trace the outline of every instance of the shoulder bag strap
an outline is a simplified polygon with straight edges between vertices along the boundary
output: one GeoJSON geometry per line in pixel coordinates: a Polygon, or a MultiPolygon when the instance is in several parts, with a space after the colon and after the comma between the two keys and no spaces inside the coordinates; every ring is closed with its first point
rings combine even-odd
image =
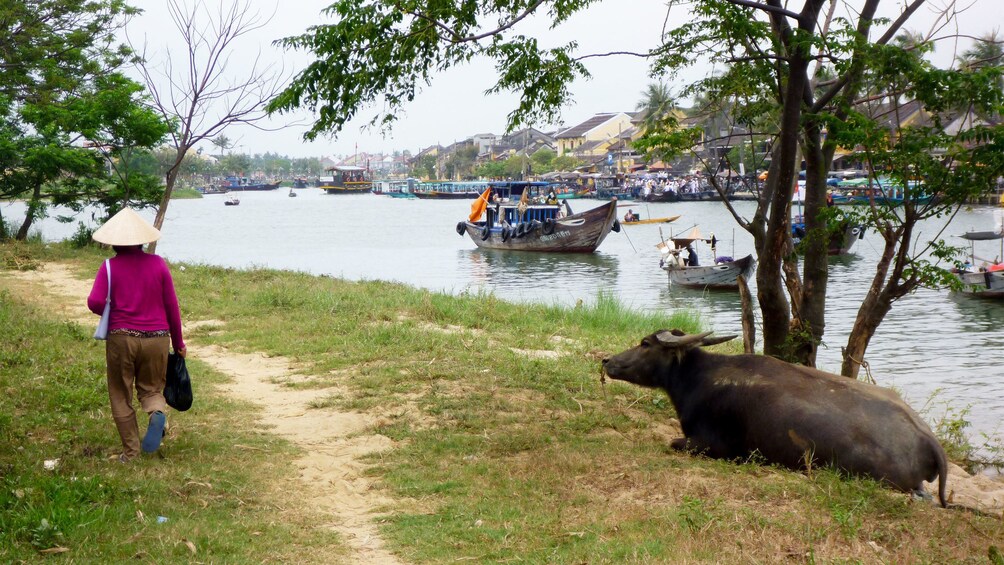
{"type": "Polygon", "coordinates": [[[105,264],[108,281],[108,291],[106,299],[106,303],[110,303],[111,297],[111,278],[110,259],[106,259],[105,264]]]}

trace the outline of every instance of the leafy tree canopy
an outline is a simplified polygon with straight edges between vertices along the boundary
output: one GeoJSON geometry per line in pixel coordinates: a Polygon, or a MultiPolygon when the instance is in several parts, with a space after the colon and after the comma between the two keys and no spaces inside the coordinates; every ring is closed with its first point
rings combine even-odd
{"type": "Polygon", "coordinates": [[[509,131],[521,124],[554,122],[562,106],[573,98],[569,88],[576,78],[590,76],[575,54],[577,43],[542,49],[535,38],[508,32],[533,13],[546,14],[555,27],[596,0],[499,0],[492,2],[432,2],[425,0],[381,1],[361,3],[356,0],[338,0],[325,11],[336,23],[311,27],[305,34],[280,40],[279,44],[290,49],[307,50],[317,56],[268,106],[269,112],[287,112],[304,107],[317,113],[316,121],[304,137],[311,140],[323,133],[337,133],[365,107],[379,107],[368,123],[383,127],[391,125],[404,105],[413,100],[420,86],[429,84],[435,74],[483,55],[493,61],[500,77],[488,93],[514,91],[522,93],[519,105],[508,116],[509,131]]]}

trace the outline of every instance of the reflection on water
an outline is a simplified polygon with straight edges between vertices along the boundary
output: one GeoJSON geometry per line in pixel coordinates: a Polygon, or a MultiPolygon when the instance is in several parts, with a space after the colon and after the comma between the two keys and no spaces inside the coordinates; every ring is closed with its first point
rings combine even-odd
{"type": "MultiPolygon", "coordinates": [[[[159,252],[172,261],[199,262],[231,267],[261,266],[337,276],[355,280],[394,280],[424,288],[454,293],[484,290],[507,300],[567,304],[593,301],[600,291],[612,293],[627,307],[649,312],[696,311],[709,328],[720,334],[741,333],[739,295],[669,286],[656,245],[663,238],[695,225],[719,238],[718,253],[738,257],[753,252],[752,238],[738,227],[723,206],[709,202],[638,204],[638,210],[644,217],[683,216],[675,223],[667,225],[639,225],[611,234],[594,254],[537,254],[478,249],[469,238],[456,235],[455,224],[469,214],[470,202],[395,199],[374,195],[334,196],[315,189],[301,189],[298,198],[288,198],[285,191],[240,194],[241,207],[223,207],[224,196],[171,202],[159,252]]],[[[969,406],[975,432],[999,433],[997,422],[1004,420],[1004,370],[996,364],[1004,357],[1004,301],[989,301],[923,288],[899,300],[873,337],[866,355],[873,375],[880,384],[897,387],[914,407],[921,407],[935,390],[958,409],[969,406]]],[[[840,371],[840,352],[873,276],[883,241],[870,230],[848,256],[830,258],[825,342],[819,353],[819,366],[825,370],[840,371]]],[[[947,232],[951,237],[972,230],[991,230],[1001,224],[1001,209],[976,208],[960,212],[947,232]]],[[[48,219],[39,223],[46,240],[71,237],[77,226],[48,219]]],[[[6,220],[22,218],[23,203],[0,203],[6,220]]],[[[937,234],[939,223],[920,224],[917,240],[937,234]]],[[[582,199],[574,207],[581,211],[601,203],[582,199]]],[[[739,212],[749,215],[754,203],[738,202],[739,212]]],[[[74,213],[54,207],[51,215],[74,213]]],[[[625,336],[626,343],[642,336],[625,336]]]]}
{"type": "Polygon", "coordinates": [[[563,303],[562,296],[568,288],[594,289],[594,293],[613,283],[618,277],[617,259],[599,254],[551,253],[536,253],[482,249],[457,250],[459,276],[467,278],[470,286],[488,288],[501,298],[563,303]]]}
{"type": "Polygon", "coordinates": [[[965,333],[975,333],[992,332],[1004,327],[1004,304],[998,299],[983,298],[954,292],[948,294],[948,300],[954,305],[958,312],[958,320],[961,330],[965,333]]]}
{"type": "Polygon", "coordinates": [[[704,323],[719,333],[733,333],[742,328],[731,322],[733,317],[738,324],[741,308],[741,302],[738,292],[719,289],[698,289],[669,284],[668,276],[665,276],[664,286],[660,289],[658,299],[668,310],[681,310],[688,309],[696,311],[704,323]],[[713,322],[723,314],[727,315],[729,320],[727,324],[717,324],[713,322]]]}

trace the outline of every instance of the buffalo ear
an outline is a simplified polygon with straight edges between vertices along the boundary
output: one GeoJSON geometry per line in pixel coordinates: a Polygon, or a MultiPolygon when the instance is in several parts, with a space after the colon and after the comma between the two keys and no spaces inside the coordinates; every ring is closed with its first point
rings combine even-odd
{"type": "Polygon", "coordinates": [[[713,337],[709,336],[702,339],[700,345],[703,346],[708,346],[715,345],[729,341],[738,337],[738,335],[730,335],[726,336],[717,336],[713,337]]]}

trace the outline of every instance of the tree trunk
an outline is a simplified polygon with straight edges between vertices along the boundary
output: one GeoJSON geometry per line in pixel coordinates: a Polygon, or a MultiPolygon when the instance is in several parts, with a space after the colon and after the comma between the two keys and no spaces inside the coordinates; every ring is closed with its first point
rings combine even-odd
{"type": "Polygon", "coordinates": [[[821,215],[826,206],[826,175],[828,168],[821,145],[821,133],[817,123],[810,119],[803,129],[804,153],[806,164],[806,185],[804,207],[807,237],[803,240],[803,269],[800,308],[796,314],[796,324],[799,328],[797,343],[793,343],[792,353],[793,361],[815,367],[816,352],[825,332],[825,302],[828,279],[828,259],[829,237],[826,221],[821,215]]]}
{"type": "MultiPolygon", "coordinates": [[[[180,166],[189,148],[187,147],[179,147],[174,166],[167,171],[165,181],[165,190],[158,208],[153,225],[156,229],[161,230],[163,225],[173,189],[179,175],[181,168],[180,166]]],[[[157,241],[148,244],[147,251],[152,254],[156,253],[157,241]]]]}
{"type": "Polygon", "coordinates": [[[896,239],[892,234],[884,233],[885,243],[882,254],[876,266],[876,272],[871,285],[859,309],[846,346],[842,352],[843,359],[841,370],[841,375],[856,379],[868,345],[872,336],[884,317],[890,311],[893,299],[887,294],[885,283],[893,257],[896,251],[896,239]]]}
{"type": "Polygon", "coordinates": [[[755,353],[755,343],[756,339],[755,318],[752,305],[752,297],[745,279],[740,276],[737,280],[741,302],[741,315],[743,334],[744,353],[749,354],[755,353]]]}
{"type": "Polygon", "coordinates": [[[25,241],[28,236],[30,228],[40,209],[44,206],[41,200],[41,185],[36,183],[33,189],[33,192],[26,209],[24,220],[15,237],[19,241],[25,241]]]}
{"type": "Polygon", "coordinates": [[[801,101],[808,82],[807,72],[808,60],[800,54],[792,54],[789,78],[784,94],[785,103],[781,117],[780,130],[767,182],[774,183],[767,221],[767,235],[759,252],[759,260],[757,273],[758,297],[763,318],[764,354],[784,357],[789,337],[790,307],[785,294],[781,268],[786,243],[790,238],[790,209],[799,152],[798,140],[800,131],[802,105],[795,101],[801,101]]]}

